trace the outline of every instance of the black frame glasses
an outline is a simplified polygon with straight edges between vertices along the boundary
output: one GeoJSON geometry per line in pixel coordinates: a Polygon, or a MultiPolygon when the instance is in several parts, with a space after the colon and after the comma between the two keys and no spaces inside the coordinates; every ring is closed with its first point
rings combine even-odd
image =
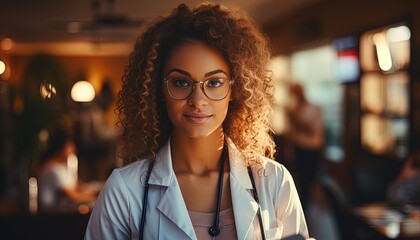
{"type": "MultiPolygon", "coordinates": [[[[195,88],[195,84],[200,84],[200,87],[203,92],[207,98],[212,100],[215,101],[220,101],[226,98],[231,90],[231,86],[234,82],[234,80],[228,80],[225,78],[210,78],[204,81],[196,81],[190,78],[186,77],[164,77],[163,80],[165,82],[167,91],[170,97],[175,100],[184,100],[190,97],[193,92],[195,88]],[[225,93],[221,94],[221,97],[215,97],[210,94],[209,93],[206,89],[210,89],[209,88],[204,86],[211,86],[210,81],[215,81],[215,79],[219,80],[222,79],[228,81],[228,88],[225,93]],[[169,80],[171,79],[175,79],[185,81],[190,85],[188,85],[186,87],[188,91],[187,95],[185,92],[185,97],[177,97],[175,93],[171,92],[169,80]]],[[[219,87],[213,87],[216,91],[219,87]]]]}

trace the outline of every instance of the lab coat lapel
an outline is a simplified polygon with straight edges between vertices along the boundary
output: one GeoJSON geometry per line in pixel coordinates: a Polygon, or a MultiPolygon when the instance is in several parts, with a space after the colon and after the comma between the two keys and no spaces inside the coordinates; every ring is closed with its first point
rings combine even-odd
{"type": "Polygon", "coordinates": [[[174,171],[173,173],[170,145],[170,140],[159,152],[157,156],[154,168],[149,180],[149,184],[159,185],[167,188],[162,190],[162,195],[160,201],[157,206],[158,210],[169,219],[187,235],[191,239],[196,239],[195,233],[179,186],[174,171]]]}
{"type": "Polygon", "coordinates": [[[172,184],[167,189],[163,194],[162,198],[157,207],[161,212],[164,215],[174,223],[178,227],[184,231],[187,236],[191,239],[196,239],[195,233],[189,215],[176,179],[174,179],[172,184]]]}
{"type": "Polygon", "coordinates": [[[248,173],[241,154],[236,148],[228,138],[230,168],[231,170],[230,176],[230,180],[232,200],[236,228],[237,232],[237,236],[239,240],[250,239],[255,239],[254,223],[257,213],[258,207],[258,203],[254,199],[250,192],[251,189],[253,189],[248,173]]]}

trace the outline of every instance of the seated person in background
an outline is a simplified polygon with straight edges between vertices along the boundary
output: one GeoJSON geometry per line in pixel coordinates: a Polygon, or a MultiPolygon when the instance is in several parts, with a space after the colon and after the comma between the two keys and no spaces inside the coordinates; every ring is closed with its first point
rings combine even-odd
{"type": "Polygon", "coordinates": [[[97,194],[94,192],[85,192],[80,190],[77,178],[77,170],[71,168],[68,164],[68,158],[76,158],[76,149],[73,140],[63,131],[58,131],[49,137],[46,150],[41,159],[39,179],[39,202],[41,211],[58,211],[68,209],[75,209],[78,204],[91,202],[95,200],[97,194]]]}
{"type": "Polygon", "coordinates": [[[388,199],[392,204],[396,204],[400,205],[405,204],[413,204],[420,205],[420,150],[413,154],[408,157],[395,181],[390,185],[388,192],[388,199]]]}

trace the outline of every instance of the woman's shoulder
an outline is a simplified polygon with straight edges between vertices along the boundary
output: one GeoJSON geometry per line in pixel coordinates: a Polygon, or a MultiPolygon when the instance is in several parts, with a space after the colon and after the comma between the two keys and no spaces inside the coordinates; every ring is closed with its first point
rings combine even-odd
{"type": "Polygon", "coordinates": [[[278,170],[282,171],[287,170],[284,165],[270,158],[262,156],[259,156],[259,158],[262,163],[265,170],[274,170],[272,171],[278,170]]]}
{"type": "Polygon", "coordinates": [[[262,188],[265,188],[267,194],[272,196],[277,201],[279,196],[291,196],[295,194],[294,192],[296,188],[294,180],[291,174],[287,168],[282,164],[274,160],[268,158],[262,157],[263,166],[260,170],[260,180],[262,184],[262,188]]]}
{"type": "Polygon", "coordinates": [[[138,176],[139,175],[144,171],[147,170],[148,164],[149,166],[149,161],[146,159],[141,159],[143,160],[138,160],[127,164],[121,167],[114,169],[112,174],[116,174],[117,173],[123,177],[128,177],[134,175],[138,176]]]}
{"type": "Polygon", "coordinates": [[[142,189],[143,183],[143,172],[147,171],[148,161],[141,160],[133,162],[119,168],[115,168],[107,179],[102,189],[101,190],[101,194],[99,195],[103,201],[113,202],[113,199],[124,199],[137,198],[136,194],[130,194],[133,193],[137,193],[139,189],[142,189]]]}
{"type": "Polygon", "coordinates": [[[146,160],[137,160],[121,167],[115,168],[112,172],[107,181],[110,182],[117,183],[121,181],[121,179],[123,183],[128,184],[134,180],[132,179],[139,179],[143,172],[147,171],[148,161],[146,160]]]}
{"type": "Polygon", "coordinates": [[[268,177],[269,178],[274,178],[288,181],[292,178],[290,173],[288,169],[282,164],[276,161],[266,157],[262,156],[260,156],[260,160],[262,161],[262,170],[264,171],[264,175],[268,177]]]}

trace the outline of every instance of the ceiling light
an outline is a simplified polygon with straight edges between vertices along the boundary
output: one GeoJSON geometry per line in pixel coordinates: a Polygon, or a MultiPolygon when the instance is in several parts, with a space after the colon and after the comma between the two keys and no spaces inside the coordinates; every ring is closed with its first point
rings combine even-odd
{"type": "Polygon", "coordinates": [[[84,81],[79,81],[74,84],[71,90],[71,98],[76,102],[91,102],[95,97],[95,92],[94,88],[90,82],[86,81],[82,80],[84,81]]]}

